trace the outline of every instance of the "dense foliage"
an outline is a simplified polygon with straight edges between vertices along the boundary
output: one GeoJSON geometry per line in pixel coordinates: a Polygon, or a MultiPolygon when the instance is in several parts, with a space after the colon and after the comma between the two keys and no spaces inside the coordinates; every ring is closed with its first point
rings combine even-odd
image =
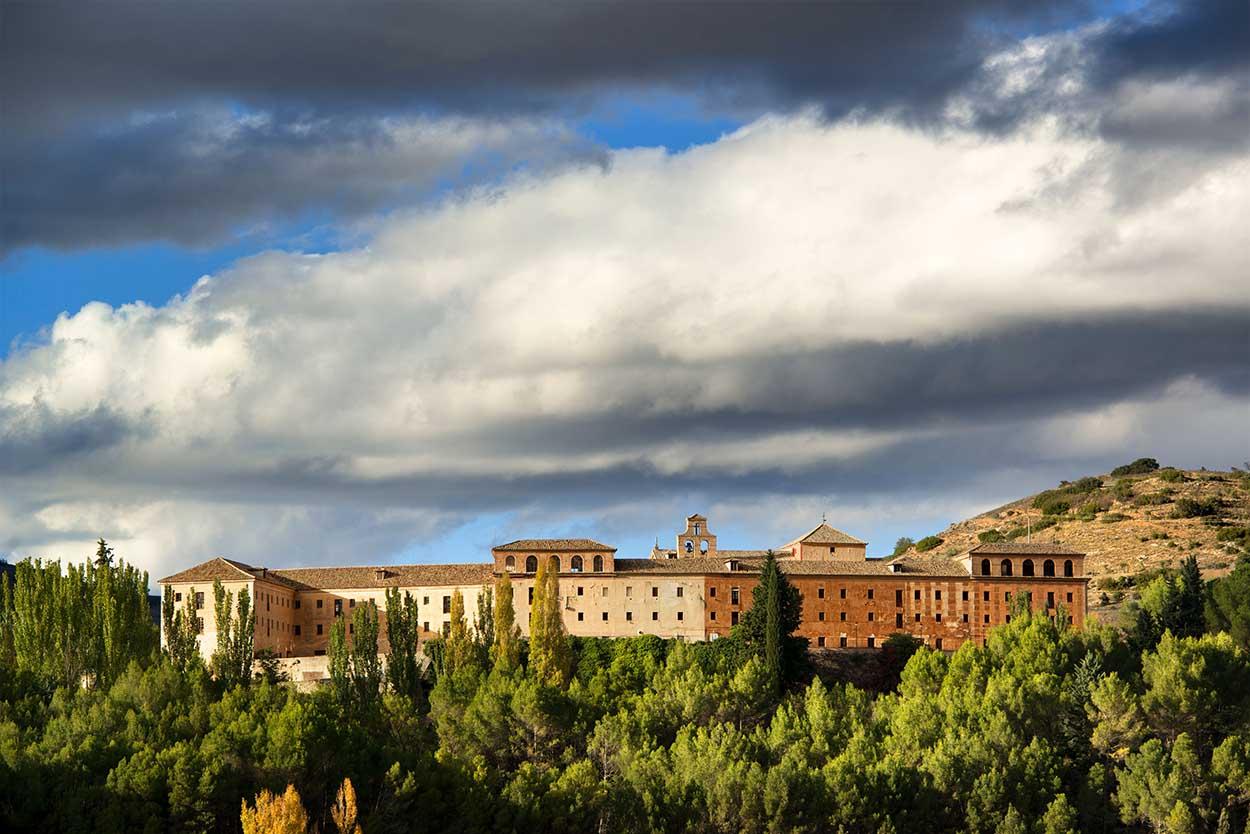
{"type": "MultiPolygon", "coordinates": [[[[438,643],[439,668],[422,674],[429,704],[407,680],[394,681],[364,656],[377,642],[377,612],[367,605],[356,608],[350,636],[335,649],[336,681],[308,692],[262,679],[225,684],[201,664],[176,665],[166,654],[133,659],[114,681],[86,687],[18,668],[10,654],[0,672],[0,829],[52,831],[400,831],[1007,832],[1055,833],[1085,831],[1241,832],[1250,800],[1250,656],[1229,632],[1176,634],[1169,626],[1149,644],[1096,624],[1081,632],[1021,609],[982,646],[967,645],[950,655],[899,642],[872,658],[908,658],[894,690],[873,693],[789,668],[774,655],[785,644],[790,592],[782,579],[763,594],[763,632],[698,645],[652,638],[578,640],[548,626],[541,646],[518,640],[506,580],[471,625],[462,601],[454,605],[452,632],[438,643]]],[[[1191,630],[1194,581],[1180,572],[1160,592],[1159,615],[1191,630]]],[[[1213,623],[1245,599],[1245,573],[1197,587],[1213,623]]],[[[393,647],[388,663],[395,664],[412,643],[393,647]]]]}

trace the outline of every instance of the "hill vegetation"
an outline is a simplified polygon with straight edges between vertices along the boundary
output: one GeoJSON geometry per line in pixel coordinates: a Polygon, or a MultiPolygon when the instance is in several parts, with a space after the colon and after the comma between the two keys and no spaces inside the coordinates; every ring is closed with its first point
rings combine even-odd
{"type": "Polygon", "coordinates": [[[957,556],[980,543],[1022,540],[1060,542],[1087,554],[1086,571],[1091,577],[1091,611],[1113,617],[1153,578],[1177,567],[1185,556],[1193,554],[1206,577],[1222,576],[1231,570],[1239,557],[1250,553],[1250,472],[1235,468],[1227,471],[1189,470],[1161,466],[1155,459],[1141,458],[1102,475],[1086,476],[1019,499],[950,526],[895,553],[928,551],[928,555],[957,556]]]}

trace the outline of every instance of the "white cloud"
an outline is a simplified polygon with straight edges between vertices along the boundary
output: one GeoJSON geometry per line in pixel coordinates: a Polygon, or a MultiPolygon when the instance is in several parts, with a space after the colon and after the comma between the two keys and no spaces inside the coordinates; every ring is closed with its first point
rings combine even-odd
{"type": "MultiPolygon", "coordinates": [[[[327,255],[272,252],[246,259],[163,307],[90,305],[53,323],[46,343],[25,349],[0,364],[0,442],[31,408],[66,421],[103,406],[142,430],[49,467],[0,474],[0,485],[35,507],[44,529],[16,537],[17,550],[58,540],[59,531],[99,526],[110,518],[135,552],[161,569],[224,550],[233,555],[295,545],[342,518],[308,508],[332,505],[347,493],[368,506],[352,533],[386,526],[374,515],[399,507],[416,514],[370,545],[383,554],[448,522],[428,496],[449,479],[497,485],[491,500],[543,506],[543,495],[500,496],[516,478],[609,475],[624,466],[672,476],[724,477],[839,466],[961,429],[956,426],[875,425],[871,386],[837,385],[842,375],[889,379],[895,367],[858,368],[840,352],[865,344],[938,345],[1074,317],[1200,309],[1244,310],[1250,295],[1250,261],[1241,240],[1250,199],[1246,159],[1229,157],[1152,200],[1125,205],[1109,173],[1120,159],[1116,146],[1039,124],[998,140],[961,132],[924,133],[881,122],[825,123],[801,117],[765,119],[710,145],[674,155],[648,149],[616,153],[607,167],[574,167],[451,198],[438,207],[388,218],[363,248],[327,255]],[[111,488],[125,496],[102,511],[91,495],[111,488]],[[247,504],[268,491],[280,513],[247,504]]],[[[1100,404],[1078,430],[1099,439],[1076,452],[1125,443],[1114,404],[1100,404]]],[[[1059,443],[1071,429],[1057,425],[1040,440],[1059,443]]]]}

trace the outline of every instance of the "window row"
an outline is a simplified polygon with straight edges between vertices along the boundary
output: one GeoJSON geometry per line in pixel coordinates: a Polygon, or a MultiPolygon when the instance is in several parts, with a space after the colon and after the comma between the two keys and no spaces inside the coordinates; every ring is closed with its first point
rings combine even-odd
{"type": "MultiPolygon", "coordinates": [[[[1054,560],[1047,559],[1042,562],[1042,577],[1056,577],[1056,564],[1054,560]]],[[[1031,559],[1024,559],[1021,564],[1021,575],[1028,577],[1035,575],[1035,562],[1031,559]]],[[[998,576],[1013,576],[1013,568],[1012,559],[1003,559],[1000,563],[998,576]]],[[[1074,577],[1074,560],[1068,559],[1063,562],[1063,577],[1074,577]]],[[[992,564],[990,559],[981,559],[981,575],[992,575],[992,564]]]]}
{"type": "MultiPolygon", "coordinates": [[[[585,568],[585,561],[581,555],[575,555],[570,559],[569,568],[570,572],[583,572],[585,568]]],[[[537,555],[530,555],[525,558],[524,573],[537,573],[539,562],[537,555]]],[[[602,555],[595,555],[591,562],[591,571],[599,573],[604,572],[604,560],[602,555]]],[[[516,570],[516,557],[512,555],[507,555],[504,564],[506,570],[511,572],[516,570]]],[[[554,561],[554,566],[557,572],[563,571],[561,559],[558,555],[552,554],[549,558],[554,561]]]]}

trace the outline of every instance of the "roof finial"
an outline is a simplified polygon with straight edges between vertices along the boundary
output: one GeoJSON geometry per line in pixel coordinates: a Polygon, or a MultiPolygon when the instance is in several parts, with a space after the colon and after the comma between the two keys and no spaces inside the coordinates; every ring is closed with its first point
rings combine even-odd
{"type": "Polygon", "coordinates": [[[826,512],[822,512],[822,522],[820,523],[824,524],[827,523],[827,514],[826,512]]]}

